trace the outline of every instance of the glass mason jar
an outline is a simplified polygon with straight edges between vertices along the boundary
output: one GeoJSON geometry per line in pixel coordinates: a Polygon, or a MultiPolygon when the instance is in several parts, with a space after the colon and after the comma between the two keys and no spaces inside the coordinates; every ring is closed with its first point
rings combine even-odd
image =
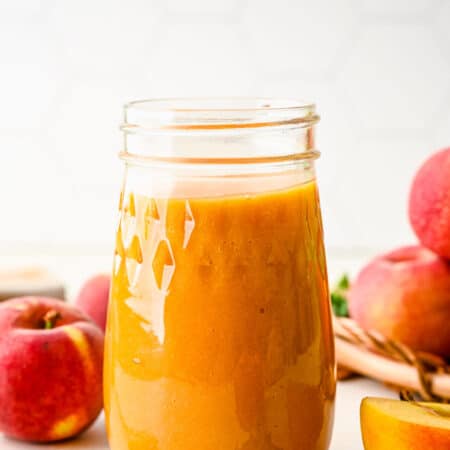
{"type": "Polygon", "coordinates": [[[314,105],[288,101],[245,99],[193,99],[136,101],[126,105],[123,125],[125,174],[120,200],[111,294],[106,335],[105,374],[105,414],[111,450],[322,450],[328,448],[332,426],[335,390],[334,350],[321,216],[313,162],[319,155],[314,146],[314,126],[318,120],[314,105]]]}

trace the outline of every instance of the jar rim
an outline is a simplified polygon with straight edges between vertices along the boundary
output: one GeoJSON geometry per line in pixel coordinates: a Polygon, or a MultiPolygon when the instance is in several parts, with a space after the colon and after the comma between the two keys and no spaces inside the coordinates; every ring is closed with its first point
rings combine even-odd
{"type": "Polygon", "coordinates": [[[124,122],[121,126],[123,133],[179,134],[205,132],[217,134],[232,131],[258,129],[266,127],[309,127],[313,125],[319,120],[314,103],[299,100],[267,97],[187,97],[185,98],[160,98],[131,101],[124,105],[124,122]]]}
{"type": "Polygon", "coordinates": [[[172,110],[187,111],[240,111],[275,110],[292,110],[315,109],[315,103],[294,99],[270,97],[244,97],[178,97],[154,98],[130,101],[125,104],[125,109],[134,108],[142,108],[147,110],[160,111],[172,110]],[[213,106],[215,102],[217,106],[213,106]],[[187,105],[192,104],[192,106],[187,105]]]}

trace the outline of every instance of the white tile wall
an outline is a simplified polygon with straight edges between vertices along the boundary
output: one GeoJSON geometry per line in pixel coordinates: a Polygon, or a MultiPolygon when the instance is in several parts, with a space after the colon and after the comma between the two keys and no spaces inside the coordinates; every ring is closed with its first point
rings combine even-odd
{"type": "Polygon", "coordinates": [[[111,243],[122,167],[116,157],[122,141],[117,128],[123,103],[131,99],[157,96],[204,95],[280,95],[316,99],[322,119],[317,132],[322,157],[318,164],[328,247],[339,251],[384,248],[414,240],[405,215],[409,181],[420,162],[435,149],[450,144],[450,0],[316,0],[243,0],[239,1],[215,0],[19,0],[0,2],[0,186],[2,210],[0,249],[20,247],[91,245],[108,247],[111,243]]]}

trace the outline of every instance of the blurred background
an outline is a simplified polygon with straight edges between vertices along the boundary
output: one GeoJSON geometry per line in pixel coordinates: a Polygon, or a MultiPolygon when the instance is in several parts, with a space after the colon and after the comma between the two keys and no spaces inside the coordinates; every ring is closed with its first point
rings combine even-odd
{"type": "Polygon", "coordinates": [[[100,265],[108,271],[111,258],[122,165],[116,156],[123,142],[118,128],[122,115],[122,105],[131,99],[170,96],[247,95],[292,97],[315,101],[322,119],[317,129],[318,147],[323,153],[318,165],[327,246],[332,267],[334,261],[351,260],[415,240],[406,216],[408,186],[417,167],[431,152],[450,143],[450,1],[440,0],[274,0],[16,0],[0,2],[0,95],[1,195],[3,212],[0,239],[1,264],[42,262],[70,277],[75,271],[81,277],[100,265]],[[63,265],[60,256],[67,256],[63,265]]]}

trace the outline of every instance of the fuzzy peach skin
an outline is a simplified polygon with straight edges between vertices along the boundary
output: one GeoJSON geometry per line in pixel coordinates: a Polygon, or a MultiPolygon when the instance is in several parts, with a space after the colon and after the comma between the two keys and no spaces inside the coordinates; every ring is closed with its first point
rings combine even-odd
{"type": "Polygon", "coordinates": [[[431,352],[450,357],[450,263],[424,247],[416,246],[407,246],[377,257],[361,270],[351,287],[349,294],[349,304],[350,316],[365,330],[377,330],[387,337],[397,340],[408,345],[413,349],[431,352]]]}
{"type": "Polygon", "coordinates": [[[422,166],[417,173],[413,181],[409,198],[409,214],[410,222],[418,238],[422,244],[441,256],[450,259],[450,147],[436,153],[429,158],[422,166]]]}
{"type": "Polygon", "coordinates": [[[421,403],[379,398],[364,398],[361,404],[360,418],[362,437],[365,450],[427,450],[450,449],[450,405],[435,403],[421,403]]]}
{"type": "Polygon", "coordinates": [[[57,441],[75,436],[84,430],[95,420],[102,408],[102,387],[103,333],[87,316],[74,307],[55,299],[36,297],[23,297],[5,301],[0,304],[0,432],[17,439],[39,442],[57,441]],[[52,328],[45,329],[45,316],[50,310],[54,320],[46,324],[52,328]]]}
{"type": "Polygon", "coordinates": [[[107,310],[108,304],[111,279],[109,275],[103,274],[99,274],[88,279],[83,285],[75,301],[75,305],[83,311],[94,320],[101,329],[105,332],[107,310]]]}

